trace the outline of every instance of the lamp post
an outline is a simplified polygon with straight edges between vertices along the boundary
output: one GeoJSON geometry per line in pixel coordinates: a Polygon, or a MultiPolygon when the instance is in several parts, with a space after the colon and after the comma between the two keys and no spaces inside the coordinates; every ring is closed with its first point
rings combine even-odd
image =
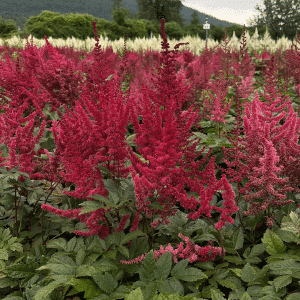
{"type": "Polygon", "coordinates": [[[206,16],[206,21],[204,25],[203,24],[203,29],[207,30],[206,31],[206,49],[207,47],[207,37],[208,31],[210,28],[210,24],[207,23],[207,19],[208,19],[206,16]]]}

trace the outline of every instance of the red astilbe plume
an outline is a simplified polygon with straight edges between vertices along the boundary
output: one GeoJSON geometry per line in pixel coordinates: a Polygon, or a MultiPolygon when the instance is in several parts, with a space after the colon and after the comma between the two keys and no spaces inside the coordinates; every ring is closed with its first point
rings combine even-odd
{"type": "MultiPolygon", "coordinates": [[[[7,106],[7,103],[5,106],[6,113],[0,115],[0,126],[2,133],[1,142],[3,142],[10,148],[8,160],[5,165],[9,166],[9,169],[14,168],[20,166],[19,171],[31,174],[36,164],[31,161],[36,154],[34,150],[37,143],[38,144],[43,135],[46,126],[46,122],[44,119],[41,125],[40,130],[37,136],[33,136],[34,126],[34,119],[38,112],[31,113],[28,117],[23,118],[22,114],[28,106],[28,102],[24,102],[24,104],[16,109],[7,106]],[[28,122],[25,126],[21,126],[24,122],[28,122]]],[[[3,166],[4,164],[0,165],[3,166]]]]}
{"type": "MultiPolygon", "coordinates": [[[[277,171],[281,177],[283,167],[278,168],[275,163],[279,161],[274,145],[283,138],[287,136],[288,128],[290,124],[290,120],[282,126],[281,131],[277,128],[281,135],[270,135],[270,128],[272,128],[272,133],[277,131],[274,127],[277,122],[284,117],[285,111],[278,116],[273,118],[261,116],[259,108],[263,106],[259,101],[256,90],[256,96],[251,104],[252,108],[252,114],[250,114],[249,106],[246,107],[246,115],[244,118],[244,126],[245,136],[242,143],[248,152],[248,155],[238,157],[246,159],[246,164],[243,164],[243,168],[236,179],[240,182],[243,177],[250,178],[250,183],[246,184],[245,188],[241,189],[239,193],[244,194],[248,191],[251,192],[250,187],[262,189],[254,194],[249,194],[244,196],[245,200],[250,203],[250,209],[242,214],[247,215],[256,215],[265,210],[270,206],[279,207],[277,206],[293,203],[293,200],[279,201],[285,198],[285,193],[293,190],[288,183],[288,178],[282,179],[276,176],[277,171]],[[281,190],[274,191],[274,185],[283,186],[281,190]],[[254,199],[263,199],[264,203],[253,202],[254,199]],[[270,123],[266,123],[266,119],[273,121],[270,123]],[[274,201],[270,201],[270,197],[274,198],[274,201]],[[259,178],[260,174],[264,177],[259,178]]],[[[273,109],[276,107],[274,106],[282,100],[278,99],[273,104],[273,109]]],[[[226,163],[229,161],[223,159],[226,163]]]]}
{"type": "MultiPolygon", "coordinates": [[[[214,247],[210,246],[202,247],[194,244],[193,242],[189,241],[189,238],[184,236],[181,233],[177,235],[184,240],[187,245],[185,249],[182,242],[178,245],[176,250],[172,247],[170,242],[167,247],[160,246],[160,250],[154,250],[154,255],[156,262],[160,256],[167,252],[171,252],[173,260],[177,265],[178,261],[178,258],[185,259],[189,259],[189,263],[198,262],[206,262],[210,261],[214,259],[216,255],[222,255],[222,247],[214,247]]],[[[119,262],[127,265],[142,262],[145,257],[146,257],[147,253],[129,261],[121,261],[119,262]]]]}
{"type": "MultiPolygon", "coordinates": [[[[264,72],[263,76],[266,81],[265,88],[266,94],[262,94],[266,99],[268,103],[260,102],[256,91],[255,99],[247,106],[246,110],[247,114],[244,118],[244,123],[245,137],[239,138],[240,129],[240,90],[235,82],[236,91],[237,113],[236,142],[230,137],[226,136],[235,147],[235,149],[230,149],[222,148],[227,166],[226,170],[218,166],[217,167],[231,177],[230,182],[237,181],[240,194],[246,194],[246,190],[250,193],[244,196],[245,200],[251,204],[248,212],[244,212],[244,215],[252,214],[256,215],[260,212],[265,210],[272,206],[276,207],[294,202],[290,200],[281,201],[286,197],[284,194],[289,191],[296,190],[292,183],[296,183],[292,176],[289,179],[287,175],[296,174],[296,169],[291,172],[291,166],[287,163],[293,161],[293,158],[299,156],[298,133],[299,128],[293,108],[290,101],[287,96],[281,99],[280,94],[276,95],[279,90],[275,90],[277,80],[274,76],[274,58],[264,53],[263,57],[270,59],[268,71],[264,72]],[[245,188],[240,189],[240,183],[244,178],[248,179],[251,178],[250,182],[246,184],[245,188]],[[228,153],[232,151],[236,152],[230,157],[234,158],[234,162],[227,161],[228,153]],[[277,127],[274,125],[284,118],[285,121],[284,125],[277,127]],[[288,117],[284,117],[286,112],[282,111],[286,106],[289,110],[288,117]],[[276,113],[281,112],[278,116],[273,117],[272,112],[276,113]],[[255,194],[251,195],[251,187],[254,189],[255,194]],[[285,155],[285,149],[288,149],[289,153],[285,155]],[[241,163],[241,158],[247,163],[241,163]],[[276,185],[282,189],[275,189],[276,185]],[[281,104],[277,109],[276,104],[281,104]],[[250,114],[250,107],[253,108],[250,114]],[[283,102],[288,99],[287,103],[283,102]],[[232,169],[235,165],[236,169],[232,169]]],[[[275,222],[267,216],[267,225],[270,226],[275,222]]]]}
{"type": "MultiPolygon", "coordinates": [[[[193,161],[200,154],[195,154],[196,144],[190,145],[188,140],[191,136],[189,131],[197,115],[198,117],[199,109],[192,115],[192,105],[182,120],[183,112],[176,114],[175,110],[177,106],[175,97],[173,94],[177,92],[171,87],[166,87],[168,94],[167,100],[163,111],[159,109],[159,105],[163,105],[162,101],[155,108],[149,99],[149,90],[144,86],[143,91],[144,96],[142,101],[143,105],[141,113],[144,123],[140,125],[137,121],[137,115],[133,112],[133,123],[136,136],[134,140],[139,148],[138,151],[144,159],[149,160],[149,163],[142,163],[128,147],[129,157],[132,163],[130,169],[135,185],[135,190],[137,205],[140,211],[144,210],[148,217],[153,217],[153,212],[158,213],[164,222],[168,222],[167,217],[175,214],[176,210],[172,209],[177,202],[180,202],[181,206],[189,210],[197,211],[197,205],[202,207],[195,213],[190,213],[187,217],[195,219],[205,214],[210,219],[210,212],[213,208],[221,213],[220,221],[216,224],[216,228],[220,229],[225,225],[225,221],[233,224],[233,219],[229,216],[239,208],[234,205],[234,192],[224,177],[217,183],[213,167],[214,159],[213,157],[203,172],[198,171],[199,165],[204,163],[211,152],[211,149],[204,159],[198,162],[193,161]],[[218,208],[209,204],[217,190],[224,190],[224,208],[218,208]],[[194,197],[189,199],[183,185],[186,184],[191,187],[191,191],[198,192],[201,198],[200,202],[196,201],[194,197]],[[149,197],[153,197],[156,190],[158,195],[154,200],[163,206],[163,210],[150,208],[151,202],[149,197]],[[209,185],[206,192],[203,185],[209,182],[209,185]],[[188,167],[191,171],[185,171],[188,167]],[[202,178],[201,182],[196,178],[202,178]],[[194,179],[189,179],[192,175],[194,179]]],[[[161,219],[151,223],[151,227],[155,227],[163,221],[161,219]]],[[[161,84],[166,81],[164,79],[168,71],[162,73],[161,84]]],[[[173,72],[172,66],[168,70],[173,72]]],[[[204,148],[201,153],[206,149],[204,148]]]]}
{"type": "Polygon", "coordinates": [[[70,59],[66,60],[65,56],[57,52],[48,41],[45,35],[46,45],[45,50],[49,52],[50,56],[50,59],[46,61],[41,59],[40,55],[36,55],[40,62],[36,70],[36,77],[42,86],[48,91],[51,96],[53,104],[55,107],[59,108],[62,103],[74,106],[75,102],[80,94],[80,83],[83,79],[81,70],[79,70],[79,74],[76,74],[75,69],[74,63],[70,59]]]}
{"type": "MultiPolygon", "coordinates": [[[[110,91],[108,96],[101,92],[98,96],[100,101],[97,105],[83,92],[81,100],[86,108],[86,112],[80,103],[76,102],[74,114],[64,106],[66,113],[61,119],[59,125],[54,121],[51,129],[57,146],[54,154],[59,157],[66,173],[58,172],[66,182],[72,182],[76,184],[75,192],[64,192],[64,193],[75,198],[91,200],[88,196],[97,194],[105,197],[108,193],[104,185],[102,174],[97,166],[100,164],[108,169],[114,178],[122,177],[125,178],[129,175],[129,169],[124,164],[127,159],[127,153],[125,135],[128,118],[129,108],[124,105],[121,91],[117,96],[114,92],[114,79],[109,83],[110,91]],[[108,101],[102,101],[108,99],[108,101]]],[[[84,236],[99,234],[101,238],[106,238],[107,229],[103,234],[102,230],[108,226],[96,224],[100,220],[106,221],[104,209],[99,209],[90,213],[83,215],[88,216],[84,221],[88,229],[88,232],[76,231],[74,233],[84,236]]],[[[41,205],[43,209],[56,213],[60,212],[47,205],[41,205]]],[[[78,218],[78,213],[74,213],[69,215],[78,218]]],[[[119,224],[118,230],[125,224],[119,224]]],[[[60,211],[61,215],[66,212],[60,211]]]]}

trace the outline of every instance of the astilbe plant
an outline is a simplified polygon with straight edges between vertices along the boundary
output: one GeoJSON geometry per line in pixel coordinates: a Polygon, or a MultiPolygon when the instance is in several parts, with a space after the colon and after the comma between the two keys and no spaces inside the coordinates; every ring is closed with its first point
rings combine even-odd
{"type": "MultiPolygon", "coordinates": [[[[73,112],[64,105],[65,115],[58,111],[61,117],[59,122],[54,121],[51,129],[57,147],[53,156],[65,167],[59,174],[65,181],[74,182],[76,186],[75,192],[63,192],[67,195],[91,201],[90,196],[96,194],[106,197],[108,193],[103,184],[103,177],[96,165],[100,164],[110,171],[112,179],[125,178],[131,173],[135,184],[136,210],[131,228],[131,232],[138,229],[140,214],[152,219],[151,226],[154,228],[163,222],[168,223],[168,217],[175,214],[174,206],[178,201],[182,207],[191,211],[186,218],[195,219],[203,217],[219,231],[228,223],[233,223],[232,215],[239,209],[235,202],[235,195],[225,175],[218,182],[215,176],[215,156],[211,158],[202,172],[198,170],[207,160],[212,150],[199,162],[194,162],[196,144],[189,145],[189,130],[199,115],[199,108],[193,113],[193,105],[183,113],[182,108],[186,103],[186,96],[192,87],[184,86],[185,78],[180,74],[177,79],[173,66],[173,57],[169,54],[167,41],[164,32],[164,20],[162,20],[161,33],[163,38],[162,47],[167,50],[163,56],[164,67],[160,70],[154,82],[155,90],[151,91],[146,85],[141,88],[142,99],[134,99],[130,90],[125,102],[120,89],[120,73],[114,71],[114,78],[106,82],[105,86],[101,86],[105,79],[102,72],[101,78],[96,80],[91,76],[98,93],[90,93],[91,84],[79,86],[82,92],[73,112]],[[134,124],[136,135],[135,141],[138,146],[138,152],[150,162],[144,162],[138,159],[126,142],[125,137],[125,127],[130,120],[134,124]],[[223,208],[210,205],[213,195],[219,190],[223,191],[223,208]],[[189,186],[192,192],[196,192],[200,197],[198,202],[193,195],[189,199],[183,185],[189,186]],[[220,220],[214,225],[211,220],[213,210],[220,212],[220,220]],[[152,208],[155,201],[161,205],[161,209],[152,208]],[[129,158],[132,165],[126,169],[125,161],[129,158]],[[154,213],[159,214],[161,219],[153,221],[154,213]],[[138,115],[142,116],[143,124],[137,123],[138,115]],[[93,103],[95,95],[99,103],[93,103]]],[[[287,128],[293,123],[288,119],[282,127],[283,133],[271,139],[269,132],[280,118],[274,116],[271,125],[261,125],[265,130],[260,137],[260,149],[251,142],[251,133],[259,127],[258,119],[264,119],[254,110],[259,106],[256,99],[253,104],[254,127],[247,126],[248,148],[255,150],[247,157],[256,161],[251,166],[256,172],[240,172],[235,181],[240,182],[244,176],[249,176],[252,183],[246,186],[249,192],[249,186],[266,188],[266,195],[259,194],[258,196],[274,196],[282,199],[281,193],[291,190],[286,181],[276,177],[276,172],[289,172],[288,166],[284,166],[284,170],[276,166],[277,160],[273,145],[280,141],[287,133],[287,128]],[[275,192],[274,187],[266,183],[267,176],[271,176],[273,185],[284,185],[283,189],[275,192]],[[264,177],[258,181],[261,172],[264,177]],[[264,157],[260,162],[257,156],[264,157]]],[[[111,225],[105,216],[111,209],[101,208],[89,213],[81,214],[82,209],[63,211],[43,203],[43,209],[64,217],[80,219],[89,228],[87,232],[75,231],[78,235],[87,236],[98,234],[104,240],[111,232],[111,225]],[[107,223],[101,225],[97,222],[107,223]]],[[[182,249],[180,245],[177,252],[180,258],[188,258],[195,261],[197,255],[202,256],[209,251],[217,255],[221,253],[219,247],[201,248],[195,247],[195,252],[187,239],[187,249],[182,249]]],[[[247,95],[251,92],[251,77],[249,68],[245,65],[245,73],[249,79],[242,81],[234,81],[237,90],[247,87],[247,95]]],[[[91,69],[94,76],[98,73],[101,61],[97,54],[100,50],[96,47],[95,54],[96,60],[91,69]]],[[[129,218],[127,214],[119,221],[115,231],[121,231],[129,218]]],[[[237,64],[235,76],[241,75],[237,64]]],[[[246,110],[247,118],[251,119],[248,106],[246,110]]],[[[220,233],[221,250],[223,256],[222,237],[220,233]]],[[[236,102],[239,109],[239,98],[237,93],[236,102]]],[[[250,64],[245,55],[245,64],[250,64]]],[[[274,203],[285,205],[284,201],[274,203]]],[[[269,206],[265,202],[263,209],[269,206]]],[[[275,104],[271,107],[275,112],[275,104]]],[[[268,225],[273,222],[269,218],[268,225]]],[[[51,155],[45,150],[50,159],[51,155]]]]}
{"type": "MultiPolygon", "coordinates": [[[[67,174],[59,173],[65,180],[74,182],[77,186],[74,192],[68,194],[74,197],[84,198],[96,193],[103,196],[107,195],[102,180],[101,172],[93,168],[97,163],[106,162],[106,166],[114,176],[126,176],[131,171],[135,186],[135,191],[138,211],[135,216],[136,223],[138,213],[146,213],[147,217],[153,219],[153,213],[159,213],[164,222],[168,223],[168,216],[174,215],[175,211],[172,207],[179,201],[182,207],[193,211],[187,218],[196,219],[203,215],[211,219],[211,210],[215,209],[221,213],[220,221],[215,226],[218,231],[228,222],[233,223],[232,214],[238,210],[234,203],[234,192],[224,176],[218,183],[214,175],[213,158],[203,172],[196,171],[200,165],[194,162],[196,145],[188,146],[188,139],[191,135],[187,133],[199,112],[192,112],[192,105],[184,117],[181,111],[185,93],[186,87],[175,88],[174,83],[172,65],[166,52],[163,68],[158,81],[157,92],[152,99],[155,104],[149,102],[147,87],[143,91],[144,95],[141,114],[143,118],[143,125],[139,125],[131,100],[127,98],[126,109],[123,104],[122,95],[115,95],[111,83],[108,103],[102,100],[96,106],[89,102],[84,92],[80,96],[87,109],[94,118],[96,123],[90,121],[80,105],[76,103],[76,110],[80,117],[75,120],[70,118],[66,108],[66,114],[60,121],[59,125],[54,121],[52,129],[57,147],[55,153],[62,161],[66,170],[67,174]],[[128,108],[137,134],[135,140],[143,157],[149,160],[149,164],[140,161],[126,144],[124,131],[125,124],[128,119],[128,108]],[[218,190],[224,190],[224,208],[209,205],[213,195],[218,190]],[[184,188],[185,183],[201,196],[200,203],[193,197],[189,199],[184,188]],[[160,196],[152,200],[157,202],[162,206],[161,210],[151,209],[151,198],[155,189],[160,196]],[[127,170],[122,164],[128,156],[133,164],[127,170]],[[163,95],[164,88],[170,91],[168,96],[163,95]],[[164,110],[159,110],[160,106],[164,106],[164,110]],[[113,165],[109,165],[109,161],[114,161],[113,165]],[[205,190],[206,182],[210,186],[205,190]],[[77,158],[74,163],[72,157],[77,158]],[[191,170],[185,171],[188,166],[191,170]],[[202,178],[201,182],[196,178],[202,178]],[[197,210],[198,205],[202,206],[197,210]]],[[[95,222],[105,219],[104,209],[99,209],[91,213],[90,217],[85,220],[89,232],[82,232],[76,231],[77,234],[87,236],[99,233],[105,240],[104,228],[95,222]]],[[[59,215],[80,218],[79,210],[64,212],[43,204],[41,208],[59,215]]],[[[162,22],[163,48],[167,50],[167,43],[164,34],[164,19],[162,22]]],[[[163,221],[157,220],[150,225],[154,228],[163,221]]],[[[100,99],[107,98],[105,94],[100,94],[100,99]]],[[[116,85],[115,79],[110,81],[116,85]]]]}
{"type": "Polygon", "coordinates": [[[246,105],[246,115],[244,118],[244,128],[245,134],[244,138],[239,138],[240,116],[240,106],[239,97],[240,91],[235,81],[236,92],[237,111],[236,142],[232,138],[227,136],[235,147],[234,149],[230,149],[222,148],[228,168],[226,169],[216,166],[231,177],[230,182],[238,182],[239,198],[241,194],[245,200],[251,204],[248,210],[243,212],[243,215],[252,215],[256,216],[261,212],[268,211],[269,216],[265,216],[268,227],[273,227],[274,223],[274,216],[270,216],[271,212],[270,207],[277,207],[289,204],[295,202],[292,200],[281,201],[286,198],[285,192],[297,191],[295,179],[290,175],[295,174],[295,167],[298,168],[298,165],[293,167],[287,162],[293,162],[298,155],[299,147],[296,143],[298,139],[298,134],[299,125],[292,107],[290,101],[286,103],[282,102],[288,97],[281,98],[277,94],[277,99],[273,100],[278,90],[274,90],[275,84],[275,78],[272,76],[274,56],[269,63],[269,71],[266,72],[266,94],[262,95],[266,97],[268,103],[259,102],[257,90],[255,97],[252,102],[246,105]],[[274,126],[286,115],[283,110],[285,106],[289,106],[289,112],[284,125],[277,127],[274,126]],[[245,177],[250,180],[244,188],[239,185],[245,177]],[[234,162],[227,160],[229,151],[234,152],[231,156],[234,160],[234,162]],[[281,112],[277,117],[272,117],[272,112],[281,112]],[[245,193],[252,192],[251,188],[255,189],[255,193],[249,194],[245,193]],[[280,189],[274,189],[275,185],[283,187],[280,189]],[[242,159],[246,160],[245,164],[240,161],[242,159]],[[289,148],[288,155],[285,151],[289,148]],[[238,143],[244,146],[238,146],[238,143]],[[235,167],[235,170],[230,167],[235,167]],[[280,104],[278,108],[275,107],[280,104]]]}

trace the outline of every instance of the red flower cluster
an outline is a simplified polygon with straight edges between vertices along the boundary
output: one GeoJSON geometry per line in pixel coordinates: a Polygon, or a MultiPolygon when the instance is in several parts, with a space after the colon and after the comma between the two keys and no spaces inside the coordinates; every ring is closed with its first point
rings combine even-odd
{"type": "MultiPolygon", "coordinates": [[[[201,161],[195,162],[195,158],[202,154],[205,149],[196,154],[196,143],[190,145],[190,129],[205,116],[220,123],[230,108],[230,103],[224,104],[224,87],[233,84],[236,90],[237,116],[237,140],[244,145],[244,149],[228,137],[235,146],[234,162],[224,161],[229,165],[226,174],[239,184],[244,177],[250,180],[240,192],[251,205],[247,213],[255,215],[269,207],[289,204],[292,200],[282,201],[287,191],[296,190],[298,165],[294,164],[299,154],[297,142],[299,125],[290,103],[285,125],[274,127],[286,113],[273,117],[271,113],[281,111],[285,105],[279,97],[273,103],[267,94],[268,104],[260,102],[257,93],[253,101],[246,106],[244,119],[245,137],[239,138],[240,118],[240,97],[248,97],[252,91],[252,72],[248,53],[240,61],[234,64],[235,76],[239,78],[232,80],[221,78],[222,74],[217,74],[215,83],[207,83],[217,95],[217,99],[212,96],[212,107],[204,97],[206,105],[203,114],[199,115],[201,104],[192,96],[196,83],[203,82],[221,65],[228,75],[229,70],[222,61],[219,65],[218,57],[226,57],[219,47],[217,55],[211,57],[210,74],[190,77],[190,85],[186,85],[186,77],[181,69],[176,77],[175,62],[178,55],[177,49],[181,44],[175,45],[175,51],[170,51],[164,31],[164,19],[162,19],[161,29],[163,53],[161,58],[163,66],[154,77],[140,71],[149,80],[148,84],[133,82],[125,96],[121,93],[121,81],[127,69],[125,54],[121,69],[116,67],[117,61],[110,52],[103,53],[98,44],[95,22],[93,22],[97,44],[94,51],[86,61],[90,65],[79,65],[80,72],[76,74],[74,63],[66,60],[48,42],[43,53],[52,57],[46,64],[39,51],[29,46],[23,53],[23,63],[27,68],[24,75],[19,69],[19,61],[15,72],[14,66],[0,62],[0,83],[2,87],[11,87],[13,82],[20,82],[11,95],[10,107],[5,106],[6,114],[1,115],[0,122],[2,141],[10,147],[8,165],[12,168],[20,164],[20,171],[29,173],[31,178],[45,179],[51,182],[73,182],[76,186],[75,191],[64,193],[75,198],[93,200],[90,196],[97,194],[104,197],[108,195],[99,166],[107,168],[112,179],[125,178],[131,173],[135,185],[136,211],[130,231],[138,230],[140,213],[152,219],[157,214],[162,218],[150,224],[153,228],[164,222],[169,223],[168,217],[176,213],[175,205],[178,201],[182,207],[191,211],[186,217],[190,219],[210,218],[213,210],[220,212],[220,219],[214,226],[218,231],[228,223],[234,223],[232,215],[240,210],[235,201],[235,194],[224,173],[218,182],[215,175],[215,156],[211,157],[203,171],[199,171],[210,156],[211,148],[201,161]],[[51,122],[42,112],[46,106],[59,114],[60,120],[53,120],[51,130],[56,146],[54,156],[46,149],[39,149],[37,153],[34,148],[39,145],[47,124],[51,122]],[[136,136],[134,140],[140,155],[149,162],[142,162],[127,144],[125,134],[129,122],[133,123],[136,136]],[[223,190],[223,203],[221,207],[210,205],[214,194],[223,190]],[[33,128],[38,123],[37,114],[43,119],[37,136],[33,137],[33,128]],[[184,188],[185,184],[200,196],[198,201],[193,195],[190,199],[184,188]],[[49,160],[44,160],[42,172],[36,156],[46,154],[49,160]],[[54,85],[61,87],[61,93],[53,93],[54,85]],[[257,193],[246,195],[246,191],[251,192],[251,188],[260,189],[257,193]],[[81,71],[90,76],[82,82],[81,71]],[[64,115],[57,107],[61,102],[64,108],[64,115]],[[30,113],[29,104],[34,105],[36,112],[30,113]],[[154,208],[154,201],[161,205],[161,209],[154,208]],[[132,164],[125,168],[125,162],[129,159],[132,164]],[[264,203],[253,201],[262,198],[264,203]],[[66,93],[68,83],[71,93],[66,93]],[[29,75],[34,72],[38,73],[36,77],[29,75]],[[283,104],[278,108],[274,108],[278,103],[283,104]],[[72,105],[72,109],[67,109],[67,104],[72,105]],[[142,125],[137,119],[142,116],[142,125]],[[33,62],[32,55],[39,63],[33,62]],[[246,164],[241,163],[240,159],[244,159],[246,164]],[[183,107],[190,107],[184,112],[183,107]],[[285,174],[287,178],[279,178],[285,174]],[[21,116],[28,113],[27,117],[21,116]]],[[[98,235],[104,240],[111,232],[111,226],[104,215],[112,209],[101,208],[88,213],[81,214],[82,209],[64,211],[45,204],[40,207],[45,210],[69,219],[76,218],[87,225],[88,232],[78,231],[74,233],[84,236],[98,235]]],[[[187,243],[186,250],[181,243],[176,251],[170,245],[156,254],[171,251],[175,262],[178,258],[188,258],[191,262],[209,260],[220,254],[222,249],[209,246],[201,248],[190,242],[188,238],[179,234],[187,243]]],[[[121,232],[130,216],[125,214],[114,231],[121,232]]],[[[273,96],[273,87],[268,87],[267,92],[273,96]]],[[[194,70],[200,65],[200,58],[193,66],[194,70]]],[[[268,218],[268,225],[273,226],[274,219],[268,218]]],[[[228,149],[222,148],[226,157],[228,149]]],[[[0,163],[6,160],[0,157],[0,163]]],[[[205,51],[205,56],[212,55],[205,51]]]]}

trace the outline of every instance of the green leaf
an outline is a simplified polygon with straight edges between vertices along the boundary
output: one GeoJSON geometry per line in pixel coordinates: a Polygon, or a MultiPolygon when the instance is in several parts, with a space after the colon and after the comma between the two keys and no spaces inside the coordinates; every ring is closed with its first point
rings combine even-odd
{"type": "Polygon", "coordinates": [[[71,252],[69,251],[74,251],[74,249],[76,245],[76,237],[73,237],[67,244],[66,251],[71,252]]]}
{"type": "Polygon", "coordinates": [[[118,194],[111,192],[109,192],[108,196],[110,201],[116,205],[119,203],[120,199],[118,195],[118,194]]]}
{"type": "Polygon", "coordinates": [[[156,276],[156,261],[155,261],[153,249],[146,255],[147,256],[143,259],[142,264],[139,270],[140,280],[148,282],[151,281],[155,280],[156,276]]]}
{"type": "MultiPolygon", "coordinates": [[[[85,206],[84,207],[79,214],[80,215],[94,211],[99,209],[100,208],[104,208],[104,205],[99,203],[98,201],[93,201],[93,200],[91,201],[86,201],[82,203],[78,204],[81,206],[85,206]]],[[[105,208],[114,207],[114,205],[115,204],[111,203],[107,198],[105,202],[108,206],[105,208]]],[[[89,197],[93,198],[96,196],[91,196],[89,197]]]]}
{"type": "Polygon", "coordinates": [[[280,261],[269,264],[270,269],[271,269],[273,274],[276,275],[292,275],[292,276],[300,270],[300,263],[299,263],[292,259],[286,259],[288,260],[280,261]]]}
{"type": "Polygon", "coordinates": [[[217,282],[221,285],[227,288],[229,288],[234,291],[237,291],[237,286],[232,282],[228,280],[224,279],[216,279],[217,282]]]}
{"type": "Polygon", "coordinates": [[[77,268],[76,273],[76,277],[81,277],[86,276],[90,277],[94,274],[96,270],[93,266],[85,265],[81,265],[77,268]]]}
{"type": "Polygon", "coordinates": [[[261,254],[266,250],[267,246],[268,245],[262,244],[258,244],[254,245],[250,252],[249,257],[255,257],[261,254]]]}
{"type": "Polygon", "coordinates": [[[159,280],[163,280],[167,278],[170,272],[172,265],[172,255],[170,251],[169,251],[165,253],[158,259],[158,260],[156,264],[157,272],[156,278],[159,280]]]}
{"type": "Polygon", "coordinates": [[[241,227],[239,227],[235,232],[233,236],[233,245],[235,250],[241,249],[243,246],[244,241],[244,237],[243,232],[241,227]]]}
{"type": "Polygon", "coordinates": [[[63,254],[59,254],[61,255],[52,256],[46,265],[39,268],[38,269],[38,270],[45,269],[50,269],[54,275],[71,275],[75,276],[76,270],[77,265],[76,264],[71,258],[63,254]]]}
{"type": "Polygon", "coordinates": [[[122,195],[121,193],[121,189],[114,181],[110,179],[106,179],[106,180],[104,179],[103,181],[105,186],[108,191],[116,194],[117,195],[122,195]]]}
{"type": "Polygon", "coordinates": [[[2,241],[7,241],[11,238],[10,229],[6,228],[8,229],[6,229],[2,232],[1,237],[0,237],[2,241]]]}
{"type": "Polygon", "coordinates": [[[23,252],[23,245],[19,243],[12,243],[14,244],[10,245],[10,249],[13,251],[23,252]]]}
{"type": "Polygon", "coordinates": [[[213,289],[211,289],[211,294],[212,300],[226,300],[221,294],[221,292],[219,292],[213,289]]]}
{"type": "Polygon", "coordinates": [[[118,268],[116,264],[115,264],[109,259],[102,257],[100,260],[93,263],[93,267],[94,267],[98,270],[102,272],[108,272],[113,270],[117,270],[118,268]]]}
{"type": "Polygon", "coordinates": [[[180,277],[181,272],[185,269],[189,262],[188,258],[183,260],[179,261],[174,267],[171,272],[172,277],[176,278],[179,277],[180,277]]]}
{"type": "Polygon", "coordinates": [[[129,258],[129,249],[126,247],[122,245],[120,245],[117,249],[119,252],[127,258],[129,258]]]}
{"type": "Polygon", "coordinates": [[[8,260],[8,251],[5,249],[0,249],[0,259],[3,260],[8,260]]]}
{"type": "Polygon", "coordinates": [[[182,294],[184,293],[184,289],[181,283],[177,279],[173,278],[168,278],[170,279],[163,280],[158,282],[157,288],[160,293],[178,293],[182,294]]]}
{"type": "Polygon", "coordinates": [[[140,300],[144,300],[143,294],[141,289],[140,287],[130,292],[130,294],[125,296],[125,300],[134,300],[138,299],[140,300]]]}
{"type": "Polygon", "coordinates": [[[111,293],[117,288],[118,284],[118,282],[113,278],[111,274],[107,273],[102,274],[99,272],[98,272],[93,275],[93,278],[96,283],[101,289],[107,293],[111,293]]]}
{"type": "Polygon", "coordinates": [[[123,245],[134,239],[135,239],[140,236],[146,236],[146,234],[139,230],[137,230],[133,232],[129,232],[128,234],[124,235],[126,236],[122,239],[121,244],[123,245]]]}
{"type": "Polygon", "coordinates": [[[65,239],[63,238],[57,238],[59,239],[50,240],[46,245],[47,248],[55,248],[67,251],[67,243],[65,239]]]}
{"type": "Polygon", "coordinates": [[[294,293],[293,293],[287,296],[286,300],[296,300],[300,299],[300,293],[298,292],[294,293]]]}
{"type": "Polygon", "coordinates": [[[286,252],[286,248],[282,240],[273,232],[269,229],[267,229],[262,239],[262,242],[267,245],[266,251],[271,255],[276,254],[280,254],[286,252]]]}
{"type": "Polygon", "coordinates": [[[234,268],[236,269],[230,269],[231,271],[235,273],[238,277],[241,277],[242,275],[242,270],[240,269],[234,268]]]}
{"type": "Polygon", "coordinates": [[[43,287],[37,291],[37,292],[34,296],[34,300],[36,300],[47,299],[49,294],[55,289],[61,285],[63,283],[59,281],[54,281],[47,285],[48,286],[43,287]]]}
{"type": "Polygon", "coordinates": [[[105,197],[101,195],[97,195],[97,194],[95,195],[90,195],[89,197],[105,203],[106,204],[108,204],[114,206],[114,203],[105,197]]]}
{"type": "Polygon", "coordinates": [[[106,249],[105,241],[98,236],[96,235],[92,236],[89,236],[86,241],[87,249],[88,250],[90,250],[94,252],[101,253],[106,249]]]}
{"type": "Polygon", "coordinates": [[[248,293],[246,292],[245,292],[242,297],[242,298],[239,299],[241,300],[252,300],[252,299],[248,293]]]}
{"type": "Polygon", "coordinates": [[[232,263],[239,265],[240,264],[245,264],[244,260],[241,258],[237,256],[225,256],[224,259],[225,260],[232,263]]]}
{"type": "Polygon", "coordinates": [[[77,278],[73,278],[69,280],[68,284],[73,286],[73,287],[76,291],[76,293],[83,292],[84,292],[84,298],[88,298],[89,299],[94,298],[100,295],[100,292],[96,285],[89,279],[77,278]]]}
{"type": "Polygon", "coordinates": [[[188,268],[181,271],[180,274],[177,274],[176,279],[191,282],[196,281],[203,278],[207,278],[207,276],[200,270],[196,268],[188,268]]]}
{"type": "Polygon", "coordinates": [[[76,255],[76,263],[78,266],[82,265],[83,262],[86,254],[84,250],[83,249],[79,249],[79,250],[76,255]]]}
{"type": "Polygon", "coordinates": [[[277,293],[282,287],[284,287],[288,285],[292,282],[292,276],[288,275],[283,275],[285,276],[280,276],[275,278],[273,281],[274,286],[277,293]]]}
{"type": "Polygon", "coordinates": [[[249,263],[247,263],[242,270],[241,275],[241,279],[245,282],[250,282],[255,279],[255,272],[254,270],[249,263]]]}

